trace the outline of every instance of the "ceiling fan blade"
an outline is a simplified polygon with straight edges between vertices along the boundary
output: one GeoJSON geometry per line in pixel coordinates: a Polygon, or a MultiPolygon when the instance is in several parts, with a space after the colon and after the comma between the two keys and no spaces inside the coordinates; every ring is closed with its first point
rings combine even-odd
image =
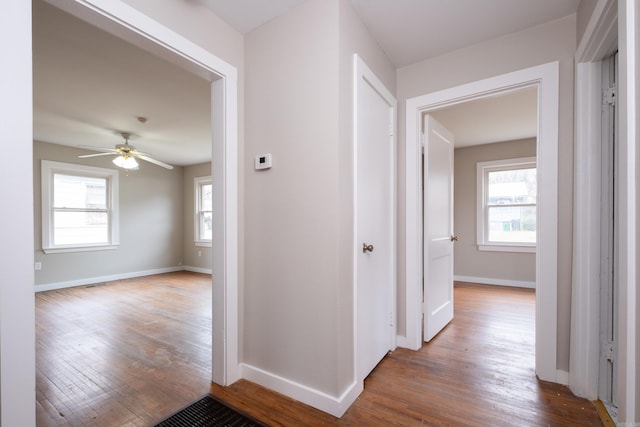
{"type": "Polygon", "coordinates": [[[77,147],[93,151],[97,151],[100,152],[117,154],[118,153],[115,149],[111,148],[107,148],[92,146],[82,145],[78,145],[77,147]]]}
{"type": "Polygon", "coordinates": [[[138,153],[136,153],[136,157],[137,157],[148,162],[150,162],[162,167],[170,170],[174,168],[173,166],[160,161],[152,158],[145,155],[141,155],[138,153]]]}
{"type": "Polygon", "coordinates": [[[105,153],[100,153],[83,155],[79,155],[78,158],[89,158],[93,157],[111,155],[115,155],[119,153],[111,152],[103,152],[105,153]]]}

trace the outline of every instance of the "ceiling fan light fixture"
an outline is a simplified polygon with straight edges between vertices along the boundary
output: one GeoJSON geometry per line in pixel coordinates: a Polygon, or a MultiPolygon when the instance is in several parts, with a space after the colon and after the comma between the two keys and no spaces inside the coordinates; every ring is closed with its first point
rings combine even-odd
{"type": "Polygon", "coordinates": [[[113,163],[117,166],[127,170],[138,169],[138,163],[134,157],[130,156],[122,156],[124,155],[116,157],[117,158],[113,159],[113,163]]]}

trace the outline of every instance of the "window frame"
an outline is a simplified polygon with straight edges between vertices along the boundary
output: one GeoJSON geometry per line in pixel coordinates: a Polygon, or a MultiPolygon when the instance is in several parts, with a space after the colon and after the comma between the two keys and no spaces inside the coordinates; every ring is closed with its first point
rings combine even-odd
{"type": "MultiPolygon", "coordinates": [[[[477,162],[477,211],[476,215],[477,219],[477,242],[478,250],[484,251],[536,253],[537,247],[537,235],[535,243],[519,242],[515,243],[507,242],[494,242],[488,240],[488,212],[489,208],[487,199],[488,189],[487,177],[489,172],[535,168],[537,177],[537,161],[535,156],[481,162],[477,162]]],[[[537,227],[538,206],[536,197],[536,204],[514,204],[509,206],[536,206],[536,229],[537,227]]]]}
{"type": "Polygon", "coordinates": [[[212,239],[201,239],[201,217],[204,212],[210,212],[213,216],[213,210],[209,210],[205,211],[201,209],[202,203],[202,193],[201,188],[205,185],[209,185],[213,186],[212,177],[210,176],[194,177],[194,241],[196,246],[207,247],[212,247],[212,239]]]}
{"type": "Polygon", "coordinates": [[[117,249],[119,242],[119,174],[118,170],[52,161],[42,160],[41,164],[42,232],[42,249],[45,254],[72,252],[79,252],[117,249]],[[54,198],[54,174],[60,174],[105,179],[107,183],[107,205],[106,209],[108,228],[108,243],[91,243],[56,245],[53,234],[55,230],[54,219],[55,208],[53,204],[54,198]]]}

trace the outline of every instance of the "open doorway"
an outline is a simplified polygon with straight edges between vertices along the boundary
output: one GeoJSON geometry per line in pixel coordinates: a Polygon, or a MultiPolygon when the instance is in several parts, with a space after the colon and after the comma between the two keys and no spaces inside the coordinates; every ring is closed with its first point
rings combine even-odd
{"type": "Polygon", "coordinates": [[[538,169],[537,220],[536,299],[536,373],[542,380],[559,381],[556,364],[557,342],[557,185],[558,109],[558,63],[550,63],[425,95],[407,100],[407,134],[406,167],[407,197],[406,275],[407,319],[407,341],[418,349],[421,345],[421,323],[415,319],[421,319],[421,305],[414,302],[422,300],[415,293],[421,289],[422,275],[419,260],[422,256],[422,251],[416,255],[414,249],[420,247],[416,240],[422,218],[420,182],[420,147],[419,126],[422,115],[441,108],[513,90],[531,87],[537,87],[538,142],[536,148],[537,165],[538,169]]]}
{"type": "MultiPolygon", "coordinates": [[[[213,171],[213,217],[217,219],[213,225],[213,243],[210,257],[217,274],[213,281],[220,285],[214,287],[213,309],[217,326],[213,331],[212,377],[215,382],[225,385],[238,379],[237,354],[237,326],[235,322],[237,310],[237,117],[237,73],[235,69],[211,54],[151,20],[133,8],[121,4],[96,7],[87,2],[61,5],[61,9],[74,15],[80,16],[91,24],[182,67],[205,79],[205,91],[211,111],[209,117],[212,133],[208,142],[208,163],[213,171]]],[[[105,120],[104,127],[112,126],[105,120]]],[[[193,182],[188,187],[193,192],[193,182]]],[[[178,267],[183,261],[177,260],[178,267]]]]}
{"type": "MultiPolygon", "coordinates": [[[[456,297],[478,299],[477,325],[484,324],[488,305],[497,310],[483,336],[500,336],[499,341],[509,340],[509,334],[518,338],[505,347],[529,355],[517,359],[521,368],[534,369],[535,301],[536,181],[537,87],[528,87],[454,105],[425,113],[425,152],[423,161],[424,187],[424,269],[424,300],[425,310],[424,341],[429,342],[448,321],[473,322],[473,312],[466,301],[462,309],[454,308],[456,297]],[[439,188],[437,182],[447,182],[441,175],[447,159],[440,159],[438,151],[428,144],[442,145],[441,138],[449,140],[453,150],[453,170],[448,172],[453,181],[451,189],[439,188]],[[443,230],[439,239],[433,228],[448,222],[438,217],[449,210],[442,205],[444,191],[450,193],[453,227],[443,230]],[[453,275],[437,272],[448,258],[437,245],[450,247],[453,264],[446,267],[453,275]],[[446,322],[437,322],[448,306],[451,315],[446,322]],[[514,309],[509,321],[500,316],[514,309]],[[489,289],[490,285],[507,286],[511,288],[489,289]],[[525,288],[520,292],[506,291],[514,287],[525,288]],[[434,282],[439,280],[451,282],[442,286],[434,282]],[[450,296],[445,305],[442,298],[445,294],[450,296]],[[441,323],[436,331],[432,331],[434,323],[441,323]],[[460,315],[466,319],[456,319],[460,315]]],[[[504,360],[504,366],[508,366],[511,360],[504,360]]]]}

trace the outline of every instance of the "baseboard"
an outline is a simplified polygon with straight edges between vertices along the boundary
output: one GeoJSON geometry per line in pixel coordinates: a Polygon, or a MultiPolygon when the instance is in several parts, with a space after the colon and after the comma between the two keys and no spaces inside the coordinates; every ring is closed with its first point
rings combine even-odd
{"type": "Polygon", "coordinates": [[[535,282],[503,279],[489,278],[478,277],[462,276],[454,275],[454,281],[458,281],[465,282],[483,284],[490,285],[505,286],[535,289],[537,284],[535,282]]]}
{"type": "Polygon", "coordinates": [[[116,274],[112,275],[94,277],[69,281],[51,283],[36,285],[34,287],[35,292],[39,292],[87,285],[112,281],[138,277],[186,270],[184,266],[175,266],[149,270],[116,274]]]}
{"type": "Polygon", "coordinates": [[[363,390],[363,386],[362,382],[353,382],[340,397],[336,397],[263,370],[243,363],[241,367],[243,378],[289,397],[339,418],[341,417],[357,398],[363,390]]]}
{"type": "Polygon", "coordinates": [[[212,274],[212,269],[201,268],[199,267],[185,266],[182,268],[186,271],[199,273],[206,274],[212,274]]]}

